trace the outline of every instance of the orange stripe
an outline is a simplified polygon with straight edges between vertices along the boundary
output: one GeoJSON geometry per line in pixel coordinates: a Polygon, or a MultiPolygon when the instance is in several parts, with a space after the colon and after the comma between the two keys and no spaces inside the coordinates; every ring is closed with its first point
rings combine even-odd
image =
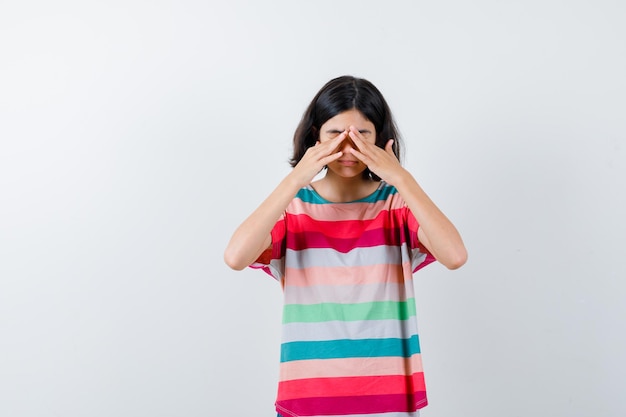
{"type": "Polygon", "coordinates": [[[323,359],[292,361],[281,363],[280,368],[280,381],[316,378],[343,377],[366,376],[395,375],[404,375],[407,369],[411,373],[423,372],[421,354],[416,354],[408,358],[394,357],[362,358],[334,359],[323,359]]]}

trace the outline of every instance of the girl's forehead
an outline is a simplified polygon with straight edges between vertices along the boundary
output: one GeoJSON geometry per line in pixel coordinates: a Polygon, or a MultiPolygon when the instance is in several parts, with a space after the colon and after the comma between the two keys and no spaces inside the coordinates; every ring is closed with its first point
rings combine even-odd
{"type": "Polygon", "coordinates": [[[361,112],[355,109],[351,109],[340,113],[329,119],[323,124],[323,126],[348,128],[351,124],[357,127],[372,127],[373,123],[368,120],[361,112]]]}

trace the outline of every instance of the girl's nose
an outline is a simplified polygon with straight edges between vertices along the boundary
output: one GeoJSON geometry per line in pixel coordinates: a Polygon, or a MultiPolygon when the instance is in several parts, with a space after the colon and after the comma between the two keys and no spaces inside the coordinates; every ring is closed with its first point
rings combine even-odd
{"type": "Polygon", "coordinates": [[[347,148],[355,148],[355,145],[351,138],[349,136],[342,142],[341,147],[342,151],[347,148]]]}

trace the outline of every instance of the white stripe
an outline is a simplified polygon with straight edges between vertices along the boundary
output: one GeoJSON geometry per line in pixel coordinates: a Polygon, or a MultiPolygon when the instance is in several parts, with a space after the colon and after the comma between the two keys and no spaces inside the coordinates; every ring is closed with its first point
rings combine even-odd
{"type": "Polygon", "coordinates": [[[345,339],[351,339],[355,340],[364,339],[401,338],[409,338],[414,335],[418,334],[417,321],[414,316],[410,316],[407,320],[382,320],[352,321],[348,322],[342,321],[332,321],[320,323],[289,323],[283,324],[282,335],[282,343],[286,343],[298,341],[319,341],[345,339]]]}
{"type": "Polygon", "coordinates": [[[410,281],[406,283],[396,283],[376,282],[369,284],[347,285],[326,285],[304,286],[289,286],[285,288],[285,304],[300,304],[304,305],[322,303],[334,303],[347,304],[380,301],[406,301],[407,298],[413,298],[413,283],[410,281]]]}
{"type": "Polygon", "coordinates": [[[412,250],[412,270],[414,270],[421,264],[425,261],[427,257],[427,253],[422,252],[417,248],[416,248],[412,250]]]}
{"type": "Polygon", "coordinates": [[[356,248],[346,253],[339,252],[333,249],[325,248],[304,249],[296,251],[287,248],[286,259],[286,268],[303,268],[319,266],[329,267],[350,266],[366,266],[382,264],[386,264],[399,265],[406,261],[411,261],[406,244],[400,246],[390,246],[382,245],[371,247],[362,247],[356,248]]]}

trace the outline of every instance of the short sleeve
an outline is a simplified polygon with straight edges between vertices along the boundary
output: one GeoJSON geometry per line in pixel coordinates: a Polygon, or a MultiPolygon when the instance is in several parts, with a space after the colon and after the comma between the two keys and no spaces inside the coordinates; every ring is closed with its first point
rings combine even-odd
{"type": "Polygon", "coordinates": [[[285,235],[286,237],[285,214],[275,224],[271,231],[271,246],[261,253],[257,260],[250,265],[251,268],[256,269],[260,269],[277,280],[281,282],[284,276],[285,264],[285,235]]]}
{"type": "Polygon", "coordinates": [[[404,204],[405,214],[405,224],[407,235],[408,233],[407,240],[411,252],[412,272],[415,272],[435,261],[435,258],[423,244],[419,241],[418,232],[420,226],[418,221],[406,204],[404,204]]]}

